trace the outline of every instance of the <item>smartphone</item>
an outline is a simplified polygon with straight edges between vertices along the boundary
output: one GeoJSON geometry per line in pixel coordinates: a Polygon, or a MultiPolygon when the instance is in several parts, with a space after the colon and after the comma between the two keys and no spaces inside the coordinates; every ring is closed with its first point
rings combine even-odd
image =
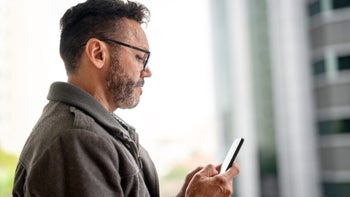
{"type": "Polygon", "coordinates": [[[225,172],[230,168],[238,154],[239,151],[244,141],[244,138],[236,138],[233,142],[222,164],[220,170],[219,174],[221,174],[225,172]]]}

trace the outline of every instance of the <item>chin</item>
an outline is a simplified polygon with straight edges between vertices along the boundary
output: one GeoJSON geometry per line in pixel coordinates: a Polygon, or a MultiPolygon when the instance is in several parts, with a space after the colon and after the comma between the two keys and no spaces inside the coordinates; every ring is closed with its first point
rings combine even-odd
{"type": "Polygon", "coordinates": [[[134,97],[131,99],[119,108],[126,109],[131,109],[136,107],[139,103],[139,98],[141,97],[134,97]]]}

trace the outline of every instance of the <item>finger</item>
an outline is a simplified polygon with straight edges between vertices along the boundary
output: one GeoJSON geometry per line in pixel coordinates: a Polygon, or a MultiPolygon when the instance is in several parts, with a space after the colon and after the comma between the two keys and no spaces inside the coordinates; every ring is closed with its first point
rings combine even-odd
{"type": "Polygon", "coordinates": [[[230,179],[231,179],[239,174],[240,170],[239,166],[237,162],[234,162],[232,165],[223,175],[224,176],[230,179]]]}
{"type": "Polygon", "coordinates": [[[223,163],[220,164],[215,167],[217,171],[220,171],[222,164],[223,163]]]}
{"type": "Polygon", "coordinates": [[[200,166],[198,167],[189,173],[187,175],[185,179],[185,182],[182,187],[180,191],[177,195],[177,197],[180,197],[185,196],[185,193],[188,186],[194,175],[202,169],[204,168],[201,166],[200,166]]]}
{"type": "Polygon", "coordinates": [[[186,180],[191,180],[194,175],[198,172],[204,168],[202,166],[198,166],[197,168],[192,171],[186,176],[186,180]]]}
{"type": "Polygon", "coordinates": [[[206,166],[198,173],[200,173],[207,176],[207,177],[211,177],[217,175],[218,173],[218,171],[214,165],[210,164],[206,166]]]}

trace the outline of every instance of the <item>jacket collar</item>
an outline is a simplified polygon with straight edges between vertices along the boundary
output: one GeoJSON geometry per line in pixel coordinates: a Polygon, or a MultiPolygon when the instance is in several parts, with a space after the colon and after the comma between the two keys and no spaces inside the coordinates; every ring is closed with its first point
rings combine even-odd
{"type": "MultiPolygon", "coordinates": [[[[133,127],[122,120],[115,114],[108,111],[94,98],[87,92],[80,88],[69,83],[63,82],[54,82],[51,86],[48,94],[47,99],[51,101],[56,101],[63,102],[67,104],[78,108],[84,111],[95,119],[95,121],[99,123],[109,131],[114,130],[121,131],[124,138],[132,138],[135,142],[134,136],[136,135],[134,127],[133,127]]],[[[115,133],[110,133],[115,136],[115,133]]],[[[121,137],[120,135],[115,137],[121,137]]]]}

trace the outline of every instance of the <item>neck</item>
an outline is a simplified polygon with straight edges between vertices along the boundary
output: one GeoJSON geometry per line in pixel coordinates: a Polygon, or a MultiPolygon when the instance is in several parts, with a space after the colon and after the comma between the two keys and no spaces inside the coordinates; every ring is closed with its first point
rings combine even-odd
{"type": "Polygon", "coordinates": [[[75,76],[69,76],[68,79],[68,83],[72,84],[82,89],[87,92],[99,102],[107,111],[111,112],[115,111],[115,107],[113,106],[113,102],[107,94],[108,94],[106,90],[103,86],[96,82],[97,83],[92,82],[95,80],[89,79],[82,79],[75,76]]]}

